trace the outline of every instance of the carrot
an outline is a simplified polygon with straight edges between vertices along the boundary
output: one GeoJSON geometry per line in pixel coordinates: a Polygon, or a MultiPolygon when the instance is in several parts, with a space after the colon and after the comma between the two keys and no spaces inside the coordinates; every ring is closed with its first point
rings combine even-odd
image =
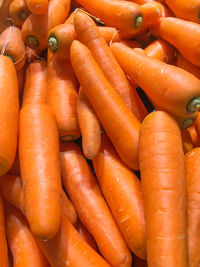
{"type": "Polygon", "coordinates": [[[180,68],[184,69],[189,72],[195,76],[199,79],[200,79],[200,67],[198,67],[194,65],[191,63],[179,53],[177,53],[177,59],[176,66],[180,68]]]}
{"type": "Polygon", "coordinates": [[[190,134],[193,144],[194,147],[199,147],[200,145],[200,141],[199,137],[197,133],[196,126],[196,124],[198,120],[196,120],[195,124],[189,127],[188,130],[190,134]]]}
{"type": "Polygon", "coordinates": [[[142,46],[139,42],[132,40],[123,40],[119,42],[131,48],[142,48],[142,46]]]}
{"type": "Polygon", "coordinates": [[[188,72],[175,66],[169,65],[163,62],[145,56],[141,53],[139,53],[119,43],[115,43],[111,45],[112,51],[121,66],[128,75],[129,75],[130,79],[137,83],[153,101],[155,103],[159,106],[165,110],[170,112],[178,117],[185,117],[191,114],[196,112],[199,108],[200,98],[200,81],[194,76],[188,72]]]}
{"type": "Polygon", "coordinates": [[[64,22],[68,14],[70,6],[70,0],[50,0],[49,3],[48,9],[44,14],[40,15],[31,14],[26,20],[23,25],[22,30],[22,34],[24,42],[29,46],[40,51],[45,50],[47,47],[48,33],[49,30],[58,25],[64,22]]]}
{"type": "Polygon", "coordinates": [[[68,198],[65,192],[63,190],[62,192],[62,211],[64,215],[68,218],[73,225],[76,225],[78,220],[76,211],[70,200],[68,198]]]}
{"type": "Polygon", "coordinates": [[[53,52],[52,54],[49,48],[47,51],[47,63],[50,64],[48,63],[52,60],[53,56],[53,52]]]}
{"type": "Polygon", "coordinates": [[[1,80],[0,87],[0,120],[1,124],[0,139],[0,176],[4,175],[11,167],[14,161],[16,152],[17,144],[18,120],[19,105],[18,88],[17,76],[15,68],[11,60],[4,56],[0,55],[0,82],[1,80]]]}
{"type": "Polygon", "coordinates": [[[25,47],[26,53],[26,58],[28,63],[32,63],[34,60],[39,59],[39,58],[41,54],[41,52],[37,50],[30,48],[32,47],[27,46],[25,47]]]}
{"type": "MultiPolygon", "coordinates": [[[[71,12],[70,12],[69,16],[67,18],[64,23],[65,24],[72,24],[73,26],[73,22],[75,11],[71,12]]],[[[75,1],[71,0],[71,6],[70,6],[72,9],[73,2],[75,1]]]]}
{"type": "Polygon", "coordinates": [[[29,10],[33,13],[37,15],[41,15],[45,13],[47,11],[48,7],[48,0],[26,0],[26,3],[29,10]]]}
{"type": "Polygon", "coordinates": [[[147,112],[140,99],[136,92],[134,95],[133,91],[136,88],[132,88],[126,77],[126,76],[113,55],[105,41],[101,36],[99,31],[93,20],[85,14],[81,12],[76,12],[74,19],[74,26],[79,40],[89,48],[98,65],[99,65],[103,72],[105,76],[116,91],[128,107],[134,114],[138,120],[142,121],[147,114],[147,112]]]}
{"type": "Polygon", "coordinates": [[[169,64],[172,63],[175,57],[175,53],[176,51],[174,47],[165,41],[161,39],[158,39],[149,44],[144,50],[146,54],[146,55],[164,62],[169,64]]]}
{"type": "Polygon", "coordinates": [[[138,136],[140,124],[136,117],[131,112],[114,89],[107,80],[88,49],[78,41],[73,41],[70,54],[73,67],[81,85],[82,85],[84,91],[95,111],[103,127],[112,141],[115,148],[124,162],[131,168],[138,169],[138,136]]]}
{"type": "Polygon", "coordinates": [[[11,2],[9,9],[9,17],[13,19],[14,23],[17,27],[21,28],[23,24],[26,19],[30,14],[31,13],[28,9],[26,5],[26,1],[24,0],[15,0],[11,2]]]}
{"type": "Polygon", "coordinates": [[[4,207],[2,198],[0,195],[0,241],[1,239],[0,246],[1,255],[0,258],[0,266],[3,267],[7,267],[9,266],[8,261],[8,251],[6,235],[5,225],[4,218],[4,207]]]}
{"type": "Polygon", "coordinates": [[[86,158],[91,159],[95,158],[99,152],[100,151],[101,141],[101,126],[99,120],[96,115],[84,92],[83,92],[82,88],[80,88],[78,96],[77,107],[77,111],[78,119],[82,137],[82,146],[83,152],[86,158]]]}
{"type": "Polygon", "coordinates": [[[183,151],[180,131],[177,123],[168,113],[161,111],[157,111],[150,114],[146,117],[141,125],[140,131],[139,154],[141,177],[143,191],[146,228],[146,237],[147,261],[149,267],[154,266],[188,266],[187,249],[186,205],[185,188],[184,152],[183,151]]]}
{"type": "Polygon", "coordinates": [[[17,72],[17,76],[18,84],[19,96],[21,96],[23,92],[24,88],[25,80],[25,75],[27,67],[27,64],[26,64],[18,71],[17,72]]]}
{"type": "Polygon", "coordinates": [[[133,260],[134,258],[134,267],[148,267],[147,264],[147,262],[141,259],[134,255],[133,260]]]}
{"type": "Polygon", "coordinates": [[[74,140],[80,137],[80,131],[78,123],[77,111],[76,107],[77,103],[77,96],[78,86],[75,74],[74,73],[70,61],[60,60],[53,56],[52,60],[48,65],[48,84],[47,103],[51,108],[55,115],[59,132],[59,136],[64,140],[74,140]]]}
{"type": "Polygon", "coordinates": [[[200,113],[198,113],[198,116],[195,122],[195,128],[198,138],[200,138],[200,113]]]}
{"type": "Polygon", "coordinates": [[[95,241],[93,237],[90,233],[84,226],[79,219],[76,225],[76,229],[78,232],[80,237],[91,247],[96,251],[98,251],[98,249],[95,241]]]}
{"type": "Polygon", "coordinates": [[[88,230],[93,236],[101,253],[108,262],[113,266],[131,266],[131,255],[118,229],[116,224],[104,199],[98,186],[96,181],[79,148],[75,143],[69,143],[68,141],[62,149],[60,154],[61,162],[61,171],[63,184],[73,203],[82,222],[88,230]]]}
{"type": "Polygon", "coordinates": [[[169,17],[167,18],[160,18],[158,22],[153,26],[151,27],[151,31],[154,36],[163,38],[164,39],[177,48],[182,55],[193,64],[199,67],[200,65],[200,55],[199,51],[200,41],[200,25],[196,23],[188,21],[183,20],[178,18],[169,17]]]}
{"type": "Polygon", "coordinates": [[[187,130],[189,129],[185,129],[181,131],[181,135],[182,139],[183,149],[184,153],[186,153],[192,150],[194,146],[193,144],[193,140],[192,139],[189,131],[187,130]]]}
{"type": "Polygon", "coordinates": [[[6,56],[10,59],[11,59],[14,64],[17,71],[21,69],[24,65],[26,61],[25,46],[22,39],[22,35],[21,30],[16,27],[12,26],[13,27],[9,27],[2,32],[0,36],[0,48],[1,54],[5,55],[6,56]]]}
{"type": "Polygon", "coordinates": [[[108,138],[107,138],[105,134],[102,134],[102,141],[101,150],[97,157],[93,159],[93,163],[95,171],[100,187],[107,202],[125,240],[130,249],[139,257],[143,259],[147,258],[146,257],[145,238],[145,224],[144,219],[143,200],[141,186],[139,181],[135,174],[125,165],[120,160],[108,138]]]}
{"type": "Polygon", "coordinates": [[[200,152],[200,148],[195,148],[189,152],[185,155],[186,177],[186,181],[187,203],[187,214],[188,222],[187,220],[188,226],[188,236],[189,258],[189,265],[187,266],[193,267],[198,266],[200,262],[200,258],[199,254],[200,250],[199,232],[198,231],[200,223],[199,217],[200,213],[199,211],[199,207],[200,197],[199,199],[200,186],[198,176],[199,178],[199,168],[200,152]]]}
{"type": "Polygon", "coordinates": [[[6,203],[5,207],[6,229],[9,247],[10,247],[14,262],[14,266],[18,267],[23,266],[32,266],[45,267],[50,266],[42,253],[40,249],[29,228],[28,224],[26,220],[20,212],[19,210],[7,203],[6,203]]]}

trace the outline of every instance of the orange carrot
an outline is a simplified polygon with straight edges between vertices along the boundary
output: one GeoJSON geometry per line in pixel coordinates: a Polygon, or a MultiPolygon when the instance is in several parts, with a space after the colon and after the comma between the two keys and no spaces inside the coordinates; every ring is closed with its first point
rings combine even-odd
{"type": "Polygon", "coordinates": [[[62,191],[62,212],[70,221],[73,225],[76,225],[78,220],[76,211],[74,207],[64,191],[62,191]]]}
{"type": "Polygon", "coordinates": [[[187,130],[189,129],[185,129],[181,131],[181,135],[182,139],[183,149],[184,153],[186,153],[192,150],[194,146],[193,144],[193,140],[192,139],[189,131],[187,130]]]}
{"type": "Polygon", "coordinates": [[[177,123],[168,113],[161,111],[157,111],[150,114],[146,117],[141,125],[140,131],[139,154],[142,186],[143,190],[146,230],[146,236],[147,262],[149,267],[156,266],[177,266],[184,267],[188,266],[186,212],[185,180],[184,157],[180,131],[177,123]]]}
{"type": "Polygon", "coordinates": [[[45,267],[50,266],[42,253],[40,249],[29,228],[28,224],[26,220],[20,212],[19,210],[7,203],[6,203],[5,207],[6,229],[8,241],[9,246],[13,257],[14,265],[15,267],[26,266],[34,267],[36,266],[41,267],[45,267]]]}
{"type": "Polygon", "coordinates": [[[1,123],[0,140],[0,176],[4,175],[11,167],[14,161],[16,152],[17,144],[18,120],[19,105],[18,88],[18,84],[16,71],[14,66],[11,60],[4,56],[0,55],[0,82],[1,80],[0,87],[0,119],[1,123]]]}
{"type": "Polygon", "coordinates": [[[26,0],[26,3],[29,10],[33,13],[38,15],[42,15],[43,14],[47,11],[48,7],[48,0],[26,0]]]}
{"type": "Polygon", "coordinates": [[[30,48],[32,47],[27,46],[25,47],[26,53],[26,58],[28,63],[32,63],[32,62],[40,57],[41,53],[40,51],[30,48]]]}
{"type": "Polygon", "coordinates": [[[159,106],[165,110],[170,112],[178,117],[184,117],[188,116],[192,113],[195,113],[200,107],[200,81],[194,76],[188,72],[175,66],[170,65],[155,59],[145,56],[141,53],[139,53],[119,43],[115,43],[110,46],[116,58],[123,69],[129,75],[130,79],[137,83],[153,101],[155,103],[159,106]]]}
{"type": "Polygon", "coordinates": [[[8,251],[6,235],[5,225],[4,218],[4,207],[2,198],[0,195],[0,252],[1,250],[0,259],[0,266],[3,267],[7,267],[9,266],[8,261],[8,251]]]}
{"type": "Polygon", "coordinates": [[[151,31],[154,36],[163,38],[179,50],[180,53],[188,60],[195,65],[200,67],[200,54],[199,50],[200,42],[200,25],[196,23],[180,19],[178,18],[168,17],[166,18],[160,18],[158,22],[159,23],[157,23],[151,27],[151,31]]]}
{"type": "Polygon", "coordinates": [[[9,17],[13,19],[14,23],[17,27],[21,28],[23,24],[26,19],[30,14],[31,13],[28,9],[26,5],[26,1],[24,0],[15,0],[11,2],[9,9],[9,17]]]}
{"type": "Polygon", "coordinates": [[[21,69],[18,71],[17,72],[18,88],[19,90],[19,96],[21,96],[23,92],[24,88],[25,80],[25,75],[27,67],[27,64],[25,64],[22,69],[21,69]]]}
{"type": "Polygon", "coordinates": [[[101,189],[106,200],[126,242],[130,249],[139,257],[143,259],[147,258],[146,257],[145,236],[145,224],[144,220],[143,199],[142,194],[141,185],[138,179],[134,173],[125,165],[121,161],[115,151],[106,135],[102,133],[102,141],[101,150],[97,157],[93,159],[93,163],[96,175],[101,189]]]}
{"type": "MultiPolygon", "coordinates": [[[[73,24],[73,22],[75,11],[74,11],[72,12],[71,12],[65,21],[64,24],[73,24]]],[[[71,1],[71,5],[70,7],[71,9],[74,1],[72,0],[71,1]]]]}
{"type": "Polygon", "coordinates": [[[101,36],[99,31],[93,20],[87,15],[81,12],[77,12],[74,17],[74,26],[79,40],[89,48],[98,65],[99,65],[105,76],[116,91],[128,107],[134,114],[139,121],[142,121],[147,114],[147,112],[140,99],[137,93],[133,93],[134,88],[131,87],[130,83],[129,83],[125,74],[119,65],[108,46],[105,41],[101,36]]]}
{"type": "Polygon", "coordinates": [[[77,80],[72,68],[70,61],[66,61],[58,59],[54,55],[48,66],[48,84],[47,103],[51,108],[55,115],[59,132],[59,136],[64,140],[74,140],[80,137],[80,131],[78,123],[77,110],[76,108],[77,104],[77,95],[78,87],[77,80]]]}
{"type": "Polygon", "coordinates": [[[190,134],[191,138],[193,142],[193,146],[195,147],[199,147],[200,145],[200,139],[197,133],[196,126],[196,124],[198,120],[196,120],[195,124],[189,127],[188,130],[190,134]]]}
{"type": "Polygon", "coordinates": [[[114,89],[107,80],[88,49],[78,41],[73,41],[70,54],[73,67],[81,85],[82,85],[84,91],[95,111],[103,127],[112,141],[115,148],[124,162],[131,168],[138,169],[138,136],[140,124],[136,117],[131,112],[114,89]]]}
{"type": "Polygon", "coordinates": [[[198,116],[195,122],[195,128],[198,138],[200,138],[200,113],[199,111],[198,116]]]}
{"type": "Polygon", "coordinates": [[[99,152],[100,151],[101,141],[101,126],[98,118],[82,89],[83,88],[80,88],[78,96],[77,107],[77,111],[78,119],[82,137],[82,146],[83,152],[86,158],[91,159],[95,158],[99,152]]]}
{"type": "Polygon", "coordinates": [[[22,30],[22,34],[24,42],[29,46],[40,51],[45,50],[47,47],[48,33],[49,30],[58,25],[64,22],[68,14],[70,6],[70,0],[50,0],[49,3],[48,9],[44,14],[40,15],[31,14],[26,20],[23,25],[22,30]]]}
{"type": "Polygon", "coordinates": [[[64,186],[72,201],[82,222],[88,230],[93,236],[97,244],[100,251],[106,260],[113,266],[131,266],[131,255],[118,229],[116,224],[104,199],[98,186],[96,181],[79,148],[75,143],[71,143],[67,142],[63,147],[60,154],[61,162],[62,179],[64,186]]]}
{"type": "Polygon", "coordinates": [[[0,36],[0,49],[1,53],[11,59],[15,65],[15,67],[17,71],[21,69],[24,65],[26,61],[25,46],[22,39],[22,35],[21,30],[16,27],[12,26],[13,27],[9,27],[2,32],[0,36]]]}

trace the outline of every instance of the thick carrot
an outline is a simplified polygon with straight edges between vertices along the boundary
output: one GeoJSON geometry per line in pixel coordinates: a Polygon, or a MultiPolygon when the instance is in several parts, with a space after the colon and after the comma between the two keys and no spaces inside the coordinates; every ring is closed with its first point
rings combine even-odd
{"type": "Polygon", "coordinates": [[[93,236],[101,253],[108,262],[113,266],[131,266],[131,255],[121,235],[117,226],[105,201],[102,195],[98,185],[93,175],[78,146],[74,143],[69,143],[68,141],[62,149],[60,154],[62,178],[63,184],[82,222],[93,236]]]}
{"type": "Polygon", "coordinates": [[[59,136],[64,140],[74,140],[80,137],[80,131],[78,123],[77,108],[76,109],[77,103],[77,97],[78,85],[77,80],[71,65],[70,61],[66,61],[58,59],[54,55],[48,66],[48,82],[47,103],[51,108],[55,115],[59,132],[59,136]]]}
{"type": "Polygon", "coordinates": [[[176,66],[180,68],[184,69],[189,72],[195,76],[199,79],[200,79],[200,67],[198,67],[194,65],[190,62],[184,57],[179,53],[177,53],[177,59],[176,66]]]}
{"type": "Polygon", "coordinates": [[[25,81],[25,77],[27,66],[27,64],[25,64],[22,69],[21,69],[18,71],[17,72],[18,88],[19,92],[19,96],[21,96],[23,92],[24,88],[25,81]]]}
{"type": "Polygon", "coordinates": [[[147,262],[149,267],[158,266],[175,266],[184,267],[188,266],[187,247],[186,207],[185,184],[184,154],[182,146],[180,130],[177,123],[168,113],[161,111],[157,111],[150,114],[146,117],[141,125],[140,132],[139,153],[141,177],[143,191],[146,229],[146,236],[147,262]]]}
{"type": "Polygon", "coordinates": [[[98,251],[98,249],[95,241],[93,237],[90,233],[84,226],[79,219],[78,221],[75,227],[76,227],[76,229],[78,232],[80,237],[91,247],[96,251],[98,251]]]}
{"type": "Polygon", "coordinates": [[[99,65],[105,76],[116,91],[128,107],[134,114],[139,121],[142,121],[147,114],[147,112],[141,101],[141,100],[137,93],[133,94],[133,90],[137,90],[132,87],[123,71],[116,60],[108,46],[98,30],[98,29],[93,20],[87,15],[81,12],[77,12],[74,17],[74,26],[79,40],[89,48],[98,65],[99,65]]]}
{"type": "Polygon", "coordinates": [[[186,153],[192,150],[194,146],[193,144],[193,140],[192,139],[189,131],[187,130],[189,129],[183,129],[185,130],[181,130],[181,134],[182,140],[183,149],[184,153],[186,153]]]}
{"type": "Polygon", "coordinates": [[[0,84],[0,120],[1,124],[0,139],[0,176],[4,175],[11,167],[14,161],[16,152],[17,144],[18,122],[19,103],[18,90],[18,84],[16,71],[14,66],[11,60],[6,57],[1,55],[0,58],[0,79],[1,83],[0,84]]]}
{"type": "Polygon", "coordinates": [[[147,55],[151,57],[159,60],[169,64],[172,63],[175,57],[175,53],[176,51],[174,47],[165,41],[161,39],[158,39],[149,44],[144,50],[147,55]]]}
{"type": "Polygon", "coordinates": [[[6,225],[6,229],[9,247],[11,251],[13,257],[14,267],[27,266],[34,267],[36,266],[41,267],[45,267],[50,266],[41,251],[39,247],[30,230],[27,222],[19,210],[7,203],[5,203],[5,211],[6,225]]]}
{"type": "Polygon", "coordinates": [[[29,10],[33,13],[37,15],[41,15],[45,13],[47,11],[48,7],[48,5],[49,1],[47,0],[26,0],[26,3],[29,10]]]}
{"type": "Polygon", "coordinates": [[[139,257],[145,260],[146,256],[146,249],[144,213],[142,191],[140,182],[136,176],[127,166],[122,163],[114,149],[111,143],[104,133],[102,136],[102,141],[101,150],[97,157],[93,159],[93,163],[95,171],[100,187],[107,202],[116,221],[127,244],[132,251],[139,257]]]}
{"type": "Polygon", "coordinates": [[[73,205],[69,199],[64,191],[62,191],[62,212],[70,221],[73,225],[76,225],[78,220],[77,214],[75,209],[73,205]]]}
{"type": "Polygon", "coordinates": [[[0,266],[3,267],[7,267],[9,266],[8,261],[8,249],[6,235],[5,225],[4,216],[4,208],[3,201],[1,195],[0,196],[0,252],[1,250],[0,259],[0,266]]]}
{"type": "Polygon", "coordinates": [[[113,52],[120,65],[133,81],[135,81],[156,104],[165,110],[179,117],[185,117],[196,111],[200,108],[200,81],[194,76],[188,72],[175,66],[170,65],[155,59],[145,56],[141,53],[139,53],[119,43],[115,43],[110,46],[113,52]]]}
{"type": "Polygon", "coordinates": [[[9,9],[9,17],[13,19],[14,23],[17,27],[21,28],[23,24],[26,19],[30,14],[31,13],[28,9],[26,5],[26,0],[15,0],[11,2],[9,9]]]}
{"type": "Polygon", "coordinates": [[[36,50],[28,46],[25,47],[26,53],[26,58],[28,63],[32,63],[34,60],[39,59],[40,55],[41,55],[41,51],[36,50]]]}
{"type": "Polygon", "coordinates": [[[99,152],[100,151],[101,141],[101,126],[98,118],[87,98],[85,94],[82,89],[83,88],[80,88],[78,96],[77,107],[77,111],[78,119],[82,137],[82,146],[83,152],[86,158],[91,159],[95,158],[99,152]]]}
{"type": "Polygon", "coordinates": [[[41,51],[46,49],[48,44],[48,31],[54,27],[64,22],[68,14],[70,6],[70,0],[50,0],[49,3],[48,9],[44,14],[40,15],[31,14],[26,20],[23,25],[22,28],[22,34],[24,42],[29,46],[38,50],[41,51]]]}
{"type": "Polygon", "coordinates": [[[26,61],[25,47],[24,43],[22,39],[22,34],[20,29],[16,27],[12,26],[7,28],[1,33],[0,38],[0,49],[1,53],[11,59],[14,64],[17,71],[21,69],[24,65],[26,61]]]}
{"type": "Polygon", "coordinates": [[[164,39],[170,43],[179,50],[182,55],[188,60],[192,63],[197,66],[200,66],[200,54],[199,50],[200,42],[200,25],[196,23],[180,19],[178,18],[169,17],[165,18],[160,18],[158,22],[159,23],[157,23],[151,27],[151,31],[154,36],[163,38],[164,39]]]}
{"type": "Polygon", "coordinates": [[[81,85],[82,85],[84,91],[104,128],[114,145],[122,160],[131,168],[138,169],[138,136],[140,124],[136,117],[131,112],[115,90],[110,84],[105,77],[89,51],[90,50],[78,41],[73,41],[71,48],[70,54],[73,67],[81,85]]]}

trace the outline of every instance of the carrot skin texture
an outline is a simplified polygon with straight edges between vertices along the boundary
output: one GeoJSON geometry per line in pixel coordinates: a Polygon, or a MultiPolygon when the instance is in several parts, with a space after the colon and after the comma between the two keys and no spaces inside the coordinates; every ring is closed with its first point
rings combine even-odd
{"type": "Polygon", "coordinates": [[[73,225],[77,225],[76,224],[78,220],[77,214],[75,209],[73,205],[69,199],[64,191],[62,191],[62,212],[70,221],[73,225]]]}
{"type": "Polygon", "coordinates": [[[56,119],[59,132],[59,136],[64,140],[74,140],[80,137],[80,131],[78,123],[77,108],[76,109],[77,104],[77,100],[78,94],[77,95],[78,87],[78,83],[74,72],[71,65],[70,61],[61,60],[54,56],[53,56],[51,60],[48,65],[48,86],[47,99],[47,103],[55,114],[56,119]]]}
{"type": "Polygon", "coordinates": [[[113,266],[131,266],[131,262],[132,260],[131,255],[122,237],[116,224],[104,199],[101,193],[96,181],[79,148],[75,143],[71,143],[67,142],[60,153],[62,178],[64,186],[72,201],[82,222],[94,238],[97,243],[99,249],[106,260],[113,266]]]}
{"type": "Polygon", "coordinates": [[[184,266],[188,266],[187,239],[186,205],[185,186],[185,178],[184,157],[181,139],[180,130],[176,121],[168,113],[161,111],[157,111],[148,115],[143,122],[140,129],[139,156],[140,163],[141,177],[143,191],[146,228],[147,260],[148,266],[184,266]]]}
{"type": "Polygon", "coordinates": [[[45,13],[45,12],[48,8],[48,2],[50,1],[46,0],[26,0],[26,3],[29,10],[33,13],[37,15],[41,15],[45,13]]]}
{"type": "Polygon", "coordinates": [[[31,13],[28,9],[26,5],[26,0],[15,0],[11,2],[9,9],[9,17],[13,19],[14,23],[17,27],[21,28],[25,20],[30,14],[31,13]]]}
{"type": "Polygon", "coordinates": [[[18,84],[16,71],[14,66],[10,59],[6,57],[1,55],[0,58],[0,82],[1,80],[0,87],[0,120],[1,124],[0,139],[0,176],[4,175],[11,167],[14,161],[17,147],[18,122],[19,103],[18,88],[18,84]]]}
{"type": "Polygon", "coordinates": [[[131,79],[139,85],[143,89],[153,102],[165,110],[179,117],[187,117],[191,114],[187,110],[189,102],[193,99],[200,97],[200,81],[194,76],[186,71],[175,66],[170,65],[155,59],[145,56],[145,55],[127,47],[119,43],[115,43],[110,46],[116,58],[121,66],[131,79]]]}
{"type": "Polygon", "coordinates": [[[73,41],[70,54],[72,65],[79,81],[82,86],[84,91],[95,111],[104,129],[112,141],[115,148],[124,162],[131,168],[138,169],[138,138],[140,123],[132,113],[114,89],[106,79],[101,70],[98,66],[87,47],[86,47],[78,41],[73,41]],[[119,131],[119,129],[123,129],[123,131],[119,131]]]}
{"type": "Polygon", "coordinates": [[[184,57],[179,52],[177,55],[177,59],[176,66],[180,68],[184,69],[189,72],[195,76],[199,79],[200,79],[200,67],[198,67],[194,65],[190,62],[184,57]]]}
{"type": "Polygon", "coordinates": [[[93,164],[97,178],[104,196],[118,225],[125,240],[130,249],[139,257],[143,259],[147,258],[146,257],[146,242],[145,231],[144,212],[142,190],[140,182],[136,176],[126,165],[122,163],[115,151],[111,143],[104,133],[102,136],[101,150],[97,157],[93,160],[93,164]]]}
{"type": "Polygon", "coordinates": [[[8,261],[8,248],[6,235],[5,222],[4,214],[5,210],[4,208],[2,196],[0,196],[0,241],[0,249],[1,253],[0,258],[0,266],[3,267],[7,267],[9,266],[8,261]]]}

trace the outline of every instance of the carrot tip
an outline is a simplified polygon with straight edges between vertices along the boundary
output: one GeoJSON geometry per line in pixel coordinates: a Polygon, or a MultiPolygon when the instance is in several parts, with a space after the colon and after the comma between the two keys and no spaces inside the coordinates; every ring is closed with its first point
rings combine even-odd
{"type": "Polygon", "coordinates": [[[184,120],[181,126],[181,129],[185,129],[192,125],[194,122],[196,118],[188,118],[184,120]]]}
{"type": "Polygon", "coordinates": [[[27,12],[23,10],[19,12],[18,17],[21,21],[25,21],[28,16],[27,12]]]}
{"type": "Polygon", "coordinates": [[[200,110],[200,97],[196,97],[189,101],[189,103],[188,103],[186,108],[187,112],[196,112],[200,110]]]}
{"type": "Polygon", "coordinates": [[[38,46],[39,44],[38,40],[34,37],[36,36],[28,35],[30,36],[27,36],[26,40],[28,45],[32,48],[34,48],[38,46]]]}
{"type": "Polygon", "coordinates": [[[141,27],[143,23],[143,16],[142,15],[138,15],[135,19],[134,24],[135,28],[137,29],[141,27]]]}
{"type": "Polygon", "coordinates": [[[55,36],[51,35],[48,40],[48,47],[52,53],[56,53],[59,47],[58,41],[55,36]]]}
{"type": "Polygon", "coordinates": [[[77,137],[73,135],[64,135],[66,136],[62,136],[61,139],[61,140],[66,141],[74,140],[78,138],[77,137]]]}

